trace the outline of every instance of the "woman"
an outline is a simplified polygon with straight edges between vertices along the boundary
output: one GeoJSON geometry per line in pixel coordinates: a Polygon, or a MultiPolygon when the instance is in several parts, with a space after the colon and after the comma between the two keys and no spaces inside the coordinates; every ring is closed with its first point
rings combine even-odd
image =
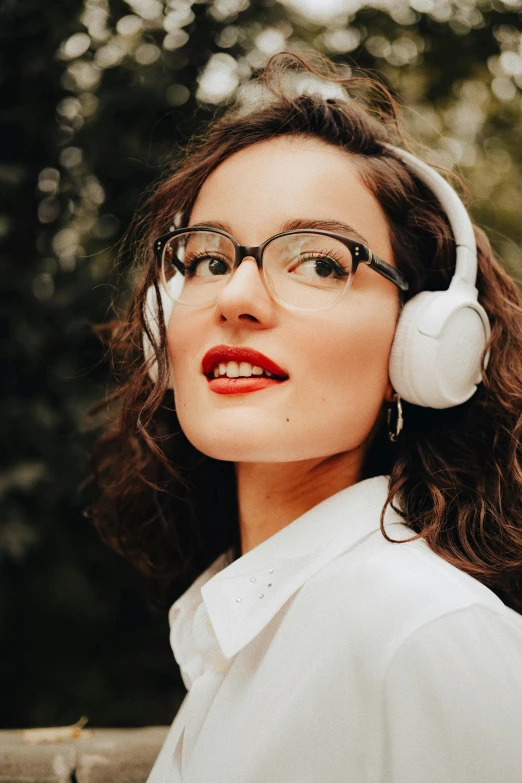
{"type": "Polygon", "coordinates": [[[174,603],[170,612],[171,640],[188,692],[150,776],[149,782],[232,783],[333,781],[464,782],[520,781],[522,774],[522,502],[522,336],[520,291],[498,264],[482,231],[472,231],[463,206],[435,176],[395,147],[402,139],[392,98],[377,84],[344,76],[327,63],[283,55],[274,57],[255,86],[262,94],[226,109],[150,197],[141,246],[143,263],[127,326],[115,329],[114,344],[126,360],[130,378],[115,394],[121,411],[98,447],[98,472],[106,487],[96,522],[105,539],[163,586],[174,603]],[[308,94],[295,85],[320,76],[321,93],[308,94]]]}

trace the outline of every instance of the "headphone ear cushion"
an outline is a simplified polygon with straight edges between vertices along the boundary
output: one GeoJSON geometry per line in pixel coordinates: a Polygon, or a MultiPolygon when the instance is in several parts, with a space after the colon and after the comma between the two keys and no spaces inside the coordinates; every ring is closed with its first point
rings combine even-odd
{"type": "MultiPolygon", "coordinates": [[[[144,317],[156,344],[160,344],[160,334],[158,306],[157,296],[155,287],[152,284],[148,289],[146,294],[144,306],[144,317]]],[[[142,335],[142,341],[145,361],[149,363],[148,375],[155,384],[158,379],[158,368],[156,354],[155,350],[145,330],[142,335]]],[[[159,289],[163,311],[166,330],[172,313],[174,303],[163,287],[159,284],[159,289]]],[[[172,388],[172,378],[170,378],[168,388],[172,388]]]]}
{"type": "Polygon", "coordinates": [[[389,369],[391,383],[397,393],[406,401],[420,406],[440,409],[459,405],[466,401],[474,394],[481,379],[481,360],[490,332],[488,317],[481,305],[476,300],[475,289],[467,287],[434,292],[423,291],[412,298],[404,307],[400,315],[390,356],[389,369]]]}

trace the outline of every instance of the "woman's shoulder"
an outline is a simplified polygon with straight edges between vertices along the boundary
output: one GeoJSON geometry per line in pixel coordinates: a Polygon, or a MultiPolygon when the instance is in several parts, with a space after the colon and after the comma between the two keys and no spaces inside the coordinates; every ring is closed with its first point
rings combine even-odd
{"type": "Polygon", "coordinates": [[[388,534],[401,543],[391,543],[377,530],[356,548],[343,553],[320,571],[304,586],[299,599],[322,607],[322,623],[327,625],[329,616],[339,638],[350,638],[352,650],[358,646],[365,650],[370,644],[390,655],[409,637],[425,626],[438,620],[437,626],[444,628],[444,618],[459,614],[464,625],[479,626],[485,616],[490,624],[499,628],[515,627],[522,643],[522,616],[507,607],[493,591],[468,574],[460,570],[432,551],[423,539],[406,541],[416,534],[404,525],[395,524],[388,534]]]}
{"type": "Polygon", "coordinates": [[[397,598],[408,599],[408,605],[412,608],[431,607],[434,612],[446,613],[467,605],[482,604],[501,611],[506,607],[491,589],[469,574],[454,565],[432,550],[424,538],[411,539],[417,534],[404,524],[396,523],[385,528],[387,533],[394,541],[390,542],[379,531],[361,546],[359,576],[366,589],[387,595],[395,602],[397,598]]]}

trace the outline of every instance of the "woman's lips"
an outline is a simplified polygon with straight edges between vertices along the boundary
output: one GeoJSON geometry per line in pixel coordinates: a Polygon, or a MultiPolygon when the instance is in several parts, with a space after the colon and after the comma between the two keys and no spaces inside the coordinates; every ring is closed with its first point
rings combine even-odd
{"type": "Polygon", "coordinates": [[[209,350],[203,358],[202,363],[203,370],[211,390],[219,394],[243,394],[258,391],[284,382],[288,377],[286,371],[269,358],[257,351],[246,347],[219,345],[209,350]],[[221,371],[218,377],[214,377],[220,367],[221,371]]]}
{"type": "Polygon", "coordinates": [[[255,376],[247,377],[229,378],[223,375],[223,377],[208,379],[209,388],[215,393],[228,395],[231,394],[245,394],[261,390],[270,386],[279,385],[284,382],[273,378],[255,376]]]}
{"type": "Polygon", "coordinates": [[[288,373],[268,357],[257,351],[247,347],[219,345],[210,349],[204,356],[202,360],[202,364],[203,372],[209,379],[213,377],[215,368],[222,364],[228,364],[228,362],[247,363],[255,367],[259,367],[281,380],[286,380],[288,377],[288,373]]]}

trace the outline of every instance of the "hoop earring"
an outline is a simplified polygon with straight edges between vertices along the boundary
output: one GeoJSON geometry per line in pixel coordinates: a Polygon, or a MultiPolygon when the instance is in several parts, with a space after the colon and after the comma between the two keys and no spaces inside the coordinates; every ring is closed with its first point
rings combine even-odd
{"type": "Polygon", "coordinates": [[[402,431],[404,422],[402,409],[401,398],[396,392],[393,396],[393,400],[396,404],[395,424],[392,430],[392,415],[393,405],[390,403],[387,414],[388,434],[389,440],[393,442],[397,441],[401,431],[402,431]]]}

